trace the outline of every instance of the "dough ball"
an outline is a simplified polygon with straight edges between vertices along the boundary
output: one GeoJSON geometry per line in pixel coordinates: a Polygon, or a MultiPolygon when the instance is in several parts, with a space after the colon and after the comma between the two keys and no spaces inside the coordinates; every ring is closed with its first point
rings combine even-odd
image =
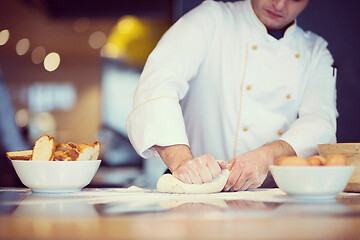
{"type": "Polygon", "coordinates": [[[227,181],[230,171],[226,169],[222,170],[221,174],[213,179],[210,183],[196,184],[187,184],[182,182],[176,178],[171,174],[165,174],[160,177],[157,183],[157,189],[159,192],[172,193],[214,193],[221,192],[225,185],[227,181]]]}

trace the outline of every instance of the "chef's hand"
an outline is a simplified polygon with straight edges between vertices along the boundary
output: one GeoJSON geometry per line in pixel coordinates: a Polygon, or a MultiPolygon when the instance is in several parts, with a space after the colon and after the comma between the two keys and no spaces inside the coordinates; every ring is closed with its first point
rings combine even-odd
{"type": "Polygon", "coordinates": [[[168,166],[174,177],[185,183],[192,184],[200,184],[210,182],[217,176],[220,175],[222,169],[226,169],[227,164],[223,161],[217,161],[210,155],[205,155],[199,156],[194,158],[191,153],[189,147],[185,145],[174,145],[170,146],[162,147],[158,146],[154,146],[157,151],[167,166],[168,166]]]}
{"type": "Polygon", "coordinates": [[[236,157],[229,162],[227,168],[231,171],[227,182],[224,188],[224,191],[252,190],[258,188],[264,181],[269,171],[269,166],[273,164],[278,157],[285,156],[292,156],[296,155],[296,154],[292,147],[284,141],[280,140],[275,142],[265,145],[253,151],[245,153],[236,157]]]}
{"type": "Polygon", "coordinates": [[[230,190],[234,191],[243,190],[252,190],[258,187],[262,184],[266,177],[269,170],[270,160],[268,156],[261,150],[257,149],[257,150],[240,155],[229,161],[228,166],[230,173],[228,180],[224,188],[224,191],[228,191],[230,190]]]}
{"type": "Polygon", "coordinates": [[[174,177],[185,183],[192,184],[199,184],[211,182],[214,178],[221,174],[221,169],[226,169],[227,163],[222,161],[217,161],[210,155],[203,155],[189,160],[183,163],[172,173],[174,177]]]}

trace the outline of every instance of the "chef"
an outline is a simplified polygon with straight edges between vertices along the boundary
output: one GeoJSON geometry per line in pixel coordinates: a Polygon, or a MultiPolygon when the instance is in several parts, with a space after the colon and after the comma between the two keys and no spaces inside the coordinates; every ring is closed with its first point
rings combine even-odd
{"type": "Polygon", "coordinates": [[[140,78],[134,101],[134,109],[128,117],[127,126],[128,136],[136,151],[144,158],[160,156],[174,176],[185,183],[198,184],[209,182],[226,168],[231,171],[224,191],[251,190],[262,185],[269,171],[269,167],[278,157],[295,155],[306,158],[317,153],[317,143],[336,143],[336,72],[332,67],[333,59],[327,48],[327,41],[312,32],[306,32],[297,25],[296,18],[308,5],[309,0],[249,0],[234,2],[222,2],[207,0],[181,18],[167,31],[149,57],[140,78]]]}

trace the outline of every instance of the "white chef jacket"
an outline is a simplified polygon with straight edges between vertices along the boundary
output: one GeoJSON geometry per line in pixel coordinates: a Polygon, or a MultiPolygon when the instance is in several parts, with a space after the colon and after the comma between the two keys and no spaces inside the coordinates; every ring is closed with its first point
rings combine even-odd
{"type": "Polygon", "coordinates": [[[317,143],[336,143],[336,91],[335,87],[336,77],[332,67],[333,59],[327,48],[327,41],[311,32],[305,32],[295,23],[286,30],[284,37],[278,40],[268,34],[266,28],[257,17],[252,9],[250,0],[235,2],[220,2],[207,0],[184,16],[167,31],[149,57],[140,78],[134,101],[134,109],[129,116],[127,122],[128,136],[136,151],[144,158],[159,156],[152,146],[156,145],[163,146],[178,144],[186,144],[190,147],[194,156],[210,154],[216,159],[228,161],[238,155],[255,149],[267,143],[281,139],[290,144],[298,156],[307,157],[317,152],[317,143]]]}

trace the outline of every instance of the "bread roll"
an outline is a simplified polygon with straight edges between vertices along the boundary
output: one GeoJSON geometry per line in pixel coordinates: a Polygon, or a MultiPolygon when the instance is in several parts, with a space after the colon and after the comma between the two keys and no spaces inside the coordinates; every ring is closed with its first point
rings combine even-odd
{"type": "Polygon", "coordinates": [[[31,159],[29,160],[36,161],[51,161],[53,160],[56,147],[56,145],[53,137],[49,137],[48,135],[44,135],[38,139],[35,143],[35,145],[33,149],[33,153],[31,159]]]}
{"type": "Polygon", "coordinates": [[[325,165],[326,161],[327,160],[323,157],[318,155],[314,155],[316,156],[309,157],[307,160],[310,166],[321,166],[325,165]]]}
{"type": "Polygon", "coordinates": [[[299,157],[295,156],[291,156],[289,157],[282,157],[277,160],[275,164],[275,165],[282,166],[309,166],[309,164],[306,159],[299,157]]]}
{"type": "Polygon", "coordinates": [[[327,158],[327,160],[325,166],[343,166],[348,165],[348,162],[345,156],[341,154],[333,154],[331,155],[327,158]]]}
{"type": "Polygon", "coordinates": [[[23,151],[17,151],[11,152],[7,152],[6,155],[10,160],[27,160],[31,159],[33,150],[25,150],[23,151]]]}

